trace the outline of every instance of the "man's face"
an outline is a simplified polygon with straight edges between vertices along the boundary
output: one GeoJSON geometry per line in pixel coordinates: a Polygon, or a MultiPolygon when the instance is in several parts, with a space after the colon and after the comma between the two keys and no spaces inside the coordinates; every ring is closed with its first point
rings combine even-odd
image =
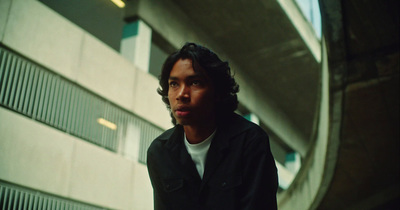
{"type": "Polygon", "coordinates": [[[192,66],[192,61],[189,59],[179,59],[174,65],[170,73],[168,84],[169,82],[168,97],[172,112],[178,124],[185,126],[204,126],[208,123],[215,121],[215,103],[214,90],[209,78],[207,77],[205,73],[195,72],[192,66]]]}

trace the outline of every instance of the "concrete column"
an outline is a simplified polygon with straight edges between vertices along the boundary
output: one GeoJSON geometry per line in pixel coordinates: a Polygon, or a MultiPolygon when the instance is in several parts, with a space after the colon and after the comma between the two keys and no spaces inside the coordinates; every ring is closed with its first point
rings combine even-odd
{"type": "Polygon", "coordinates": [[[140,139],[141,131],[139,127],[130,122],[129,122],[126,129],[125,137],[119,142],[123,142],[123,148],[121,148],[124,157],[133,161],[137,161],[139,158],[140,143],[140,139]]]}
{"type": "Polygon", "coordinates": [[[295,175],[299,170],[301,166],[301,158],[299,153],[295,152],[291,152],[291,153],[286,154],[286,158],[285,165],[286,169],[288,169],[291,173],[295,175]]]}
{"type": "Polygon", "coordinates": [[[121,49],[120,49],[122,56],[123,56],[130,61],[137,67],[141,70],[147,72],[149,71],[149,67],[150,53],[152,32],[151,28],[145,23],[141,20],[137,20],[126,24],[123,30],[123,36],[121,42],[121,49]]]}
{"type": "Polygon", "coordinates": [[[258,125],[260,124],[260,121],[258,117],[253,113],[250,113],[243,116],[243,117],[252,122],[258,125]]]}

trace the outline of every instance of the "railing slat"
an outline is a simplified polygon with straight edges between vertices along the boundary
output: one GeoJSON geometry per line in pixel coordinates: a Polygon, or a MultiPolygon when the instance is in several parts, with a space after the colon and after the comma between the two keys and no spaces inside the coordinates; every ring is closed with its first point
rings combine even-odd
{"type": "Polygon", "coordinates": [[[0,106],[6,107],[27,116],[88,141],[112,151],[116,152],[123,151],[123,147],[127,130],[127,124],[132,122],[137,125],[140,130],[140,147],[139,162],[145,163],[147,149],[154,137],[161,133],[161,129],[149,123],[129,112],[97,95],[51,71],[10,51],[5,49],[0,46],[0,106]],[[98,118],[102,118],[117,125],[116,131],[97,122],[98,118]]]}
{"type": "Polygon", "coordinates": [[[30,189],[19,186],[13,184],[0,181],[0,210],[12,210],[41,209],[75,209],[91,209],[96,210],[107,209],[92,205],[72,200],[66,198],[62,198],[30,189]]]}

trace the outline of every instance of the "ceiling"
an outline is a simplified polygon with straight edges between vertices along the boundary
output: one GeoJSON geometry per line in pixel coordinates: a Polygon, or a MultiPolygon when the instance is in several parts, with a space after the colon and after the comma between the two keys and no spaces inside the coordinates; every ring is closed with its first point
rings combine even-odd
{"type": "Polygon", "coordinates": [[[259,92],[272,103],[276,105],[276,112],[281,112],[300,133],[306,143],[312,138],[313,125],[319,97],[318,93],[320,82],[320,66],[290,20],[277,1],[223,1],[205,0],[201,1],[189,0],[172,0],[189,17],[190,21],[209,36],[218,46],[240,69],[240,73],[246,77],[247,81],[256,85],[259,92]]]}
{"type": "MultiPolygon", "coordinates": [[[[399,96],[398,92],[399,82],[399,1],[394,0],[380,1],[351,1],[320,0],[323,25],[323,33],[327,41],[328,58],[330,71],[330,95],[341,92],[343,97],[339,105],[339,123],[339,147],[330,185],[317,209],[386,209],[399,206],[399,134],[398,130],[399,120],[399,96]]],[[[173,0],[189,18],[191,22],[211,37],[229,57],[239,66],[241,73],[245,75],[249,81],[253,81],[262,93],[278,107],[277,112],[283,112],[302,134],[307,142],[311,144],[314,120],[319,98],[320,74],[320,64],[316,62],[306,44],[276,1],[215,1],[173,0]]]]}

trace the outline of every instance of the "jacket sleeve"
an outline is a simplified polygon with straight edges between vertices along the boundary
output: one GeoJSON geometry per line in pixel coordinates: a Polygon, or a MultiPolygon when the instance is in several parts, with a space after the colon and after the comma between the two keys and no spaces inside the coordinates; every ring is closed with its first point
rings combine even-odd
{"type": "Polygon", "coordinates": [[[164,210],[171,209],[165,199],[163,195],[162,184],[160,179],[158,175],[156,164],[156,159],[151,151],[150,147],[147,153],[147,166],[149,175],[153,189],[154,210],[164,210]]]}
{"type": "Polygon", "coordinates": [[[249,135],[248,144],[245,149],[243,157],[243,185],[241,200],[241,209],[251,210],[266,209],[277,209],[276,193],[278,187],[277,170],[275,164],[275,162],[270,150],[268,135],[262,131],[258,131],[249,135]]]}

